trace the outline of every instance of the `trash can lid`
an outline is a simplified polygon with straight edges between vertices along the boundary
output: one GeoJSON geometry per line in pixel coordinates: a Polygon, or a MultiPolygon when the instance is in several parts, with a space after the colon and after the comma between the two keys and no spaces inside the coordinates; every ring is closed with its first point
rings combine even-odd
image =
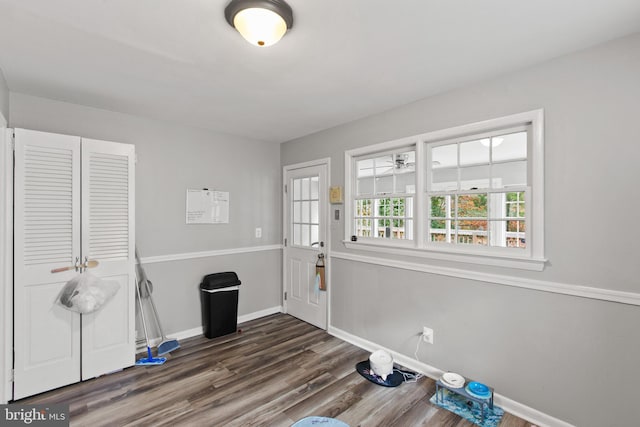
{"type": "Polygon", "coordinates": [[[211,290],[223,288],[228,287],[237,286],[241,284],[241,282],[238,278],[236,272],[220,272],[222,273],[217,273],[206,275],[200,285],[200,290],[211,290]]]}

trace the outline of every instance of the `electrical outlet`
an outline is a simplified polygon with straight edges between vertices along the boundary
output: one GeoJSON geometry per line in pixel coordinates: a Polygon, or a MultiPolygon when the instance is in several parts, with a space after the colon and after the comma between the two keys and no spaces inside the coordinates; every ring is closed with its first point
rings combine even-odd
{"type": "Polygon", "coordinates": [[[257,238],[261,238],[262,236],[262,229],[260,227],[256,227],[258,228],[255,228],[255,237],[257,238]]]}
{"type": "Polygon", "coordinates": [[[434,342],[434,330],[425,326],[423,328],[422,337],[423,341],[427,343],[433,344],[434,342]]]}

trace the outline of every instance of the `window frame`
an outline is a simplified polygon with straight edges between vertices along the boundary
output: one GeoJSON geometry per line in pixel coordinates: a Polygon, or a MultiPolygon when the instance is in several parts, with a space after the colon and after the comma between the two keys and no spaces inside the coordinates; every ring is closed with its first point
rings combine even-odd
{"type": "MultiPolygon", "coordinates": [[[[416,222],[415,213],[416,193],[414,184],[414,192],[398,192],[394,191],[387,193],[379,193],[375,191],[375,178],[379,177],[374,170],[372,177],[374,178],[374,191],[370,194],[359,195],[357,190],[358,180],[357,162],[363,160],[370,159],[374,160],[382,156],[390,155],[394,155],[404,151],[416,151],[415,143],[407,145],[401,145],[389,150],[376,151],[370,152],[364,155],[352,157],[352,166],[355,174],[352,180],[352,207],[355,207],[355,203],[360,200],[370,200],[372,203],[372,214],[368,217],[362,217],[357,215],[357,211],[352,215],[351,220],[355,220],[352,224],[352,231],[357,232],[358,226],[354,223],[359,219],[371,220],[373,225],[378,220],[387,220],[391,221],[400,220],[405,221],[405,228],[407,224],[407,221],[411,221],[411,237],[401,239],[390,237],[391,238],[373,236],[373,231],[371,237],[358,237],[359,240],[372,243],[379,241],[387,243],[393,241],[395,245],[413,247],[417,235],[415,226],[416,222]],[[377,213],[377,209],[379,201],[385,199],[405,199],[405,212],[403,217],[395,216],[381,216],[377,213]],[[406,203],[408,199],[413,199],[411,203],[411,209],[408,209],[406,203]]],[[[394,176],[394,185],[397,176],[402,174],[392,172],[391,176],[394,176]]],[[[413,172],[415,177],[416,171],[413,172]]]]}
{"type": "MultiPolygon", "coordinates": [[[[521,113],[426,133],[384,142],[345,151],[345,232],[343,242],[348,249],[364,250],[399,255],[539,271],[543,271],[546,261],[544,254],[544,109],[539,109],[521,113]],[[525,126],[528,128],[527,155],[527,185],[516,190],[503,192],[525,192],[526,249],[520,250],[514,248],[468,245],[440,245],[429,242],[427,233],[428,219],[426,214],[429,204],[426,190],[427,180],[425,164],[427,160],[428,146],[442,145],[460,139],[474,139],[479,135],[504,131],[525,126]],[[413,219],[414,240],[397,240],[376,238],[351,240],[355,225],[353,211],[357,197],[356,187],[357,181],[355,159],[374,154],[392,151],[415,144],[416,153],[414,206],[413,219]]],[[[490,193],[482,189],[483,193],[490,193]]]]}
{"type": "MultiPolygon", "coordinates": [[[[531,205],[527,200],[531,191],[531,185],[520,185],[507,188],[494,188],[490,185],[476,189],[436,190],[429,190],[431,176],[427,172],[424,202],[426,203],[425,213],[427,224],[427,232],[424,236],[425,240],[425,248],[430,249],[448,251],[455,253],[481,253],[486,252],[494,254],[503,254],[507,256],[515,255],[511,247],[490,246],[489,241],[486,246],[476,245],[461,246],[463,245],[440,242],[432,242],[428,237],[430,231],[428,227],[431,198],[432,196],[455,197],[462,195],[486,194],[488,198],[487,206],[488,210],[486,219],[476,219],[488,221],[489,225],[493,221],[501,220],[506,222],[519,220],[504,215],[499,217],[492,212],[493,208],[491,201],[491,194],[525,193],[524,203],[525,207],[525,214],[523,218],[529,225],[531,205]]],[[[502,127],[490,131],[446,139],[435,142],[425,141],[425,165],[430,165],[432,161],[430,148],[463,143],[518,132],[527,132],[527,141],[532,140],[531,124],[523,124],[506,128],[502,127]]],[[[494,161],[490,159],[487,163],[459,165],[450,168],[459,170],[480,165],[496,165],[510,163],[524,160],[529,161],[531,145],[527,143],[527,157],[494,161]]],[[[519,255],[531,256],[531,248],[528,244],[519,255]]],[[[530,228],[525,229],[525,242],[531,242],[530,228]]],[[[487,239],[494,230],[493,227],[488,227],[487,239]]],[[[447,220],[450,221],[465,221],[456,217],[447,220]]],[[[460,183],[461,173],[457,173],[457,182],[460,183]]],[[[501,203],[501,207],[507,204],[506,199],[501,203]]],[[[527,166],[527,175],[531,169],[527,166]]],[[[526,182],[530,180],[529,175],[526,182]]],[[[458,149],[458,158],[460,153],[458,149]]]]}

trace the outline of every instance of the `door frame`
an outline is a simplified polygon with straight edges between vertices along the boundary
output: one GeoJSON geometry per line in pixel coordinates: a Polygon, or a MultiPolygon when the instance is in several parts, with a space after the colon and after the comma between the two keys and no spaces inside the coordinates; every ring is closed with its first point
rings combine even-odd
{"type": "MultiPolygon", "coordinates": [[[[287,165],[283,167],[282,180],[282,243],[283,247],[282,256],[282,280],[281,291],[282,311],[287,314],[287,301],[285,300],[286,284],[286,257],[287,245],[284,241],[291,242],[291,236],[289,236],[288,219],[288,207],[287,203],[288,197],[284,187],[287,185],[286,178],[287,172],[308,167],[317,166],[326,166],[326,188],[329,189],[331,184],[331,157],[326,157],[305,162],[287,165]]],[[[326,242],[324,250],[325,258],[325,276],[327,292],[327,326],[325,330],[329,329],[331,325],[331,293],[332,289],[331,282],[331,229],[330,206],[328,194],[326,196],[327,203],[323,207],[321,205],[319,214],[324,219],[326,226],[326,242]]]]}
{"type": "Polygon", "coordinates": [[[0,319],[0,362],[0,405],[13,400],[12,389],[13,349],[13,210],[13,138],[12,129],[8,129],[4,117],[0,113],[0,169],[3,173],[0,177],[0,224],[0,248],[3,255],[0,259],[0,308],[2,312],[0,319]]]}

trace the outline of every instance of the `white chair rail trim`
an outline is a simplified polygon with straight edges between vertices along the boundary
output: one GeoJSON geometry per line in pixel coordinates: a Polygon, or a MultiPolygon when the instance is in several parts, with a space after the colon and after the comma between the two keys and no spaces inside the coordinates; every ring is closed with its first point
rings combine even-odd
{"type": "Polygon", "coordinates": [[[532,279],[506,275],[478,272],[469,270],[435,266],[371,256],[332,251],[330,257],[340,259],[371,264],[454,277],[478,281],[486,283],[497,284],[579,297],[640,306],[640,293],[611,290],[603,288],[532,279]]]}
{"type": "Polygon", "coordinates": [[[283,246],[279,244],[274,245],[256,246],[247,247],[232,248],[216,250],[195,252],[172,254],[148,257],[144,257],[141,259],[142,263],[147,264],[193,259],[210,257],[227,255],[231,255],[274,250],[281,250],[283,246]]]}

